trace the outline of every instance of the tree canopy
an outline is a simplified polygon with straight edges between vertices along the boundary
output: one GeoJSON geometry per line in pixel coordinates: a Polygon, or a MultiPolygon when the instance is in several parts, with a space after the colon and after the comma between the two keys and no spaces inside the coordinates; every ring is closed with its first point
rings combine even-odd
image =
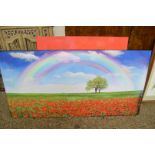
{"type": "Polygon", "coordinates": [[[88,81],[87,83],[86,90],[88,91],[92,89],[96,90],[95,91],[95,93],[99,92],[99,94],[101,90],[107,88],[108,85],[107,80],[99,76],[97,76],[97,77],[93,79],[88,81]]]}

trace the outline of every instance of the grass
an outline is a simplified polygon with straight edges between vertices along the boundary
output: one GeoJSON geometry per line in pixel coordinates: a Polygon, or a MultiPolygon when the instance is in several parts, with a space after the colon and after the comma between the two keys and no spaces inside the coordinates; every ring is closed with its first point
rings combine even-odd
{"type": "Polygon", "coordinates": [[[107,92],[95,93],[97,94],[93,93],[65,93],[49,94],[34,94],[36,93],[31,94],[27,93],[28,94],[18,93],[19,94],[11,93],[7,93],[8,98],[11,99],[16,99],[14,98],[23,99],[44,99],[53,101],[54,100],[72,100],[70,101],[79,100],[87,99],[96,100],[100,99],[115,98],[123,98],[136,97],[140,96],[142,92],[140,91],[128,91],[124,92],[107,92]]]}

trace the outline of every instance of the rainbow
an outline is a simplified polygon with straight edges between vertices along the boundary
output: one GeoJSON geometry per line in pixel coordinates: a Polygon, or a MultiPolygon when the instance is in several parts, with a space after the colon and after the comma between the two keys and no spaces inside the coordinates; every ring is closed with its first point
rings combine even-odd
{"type": "Polygon", "coordinates": [[[134,86],[131,79],[130,74],[127,68],[124,67],[112,57],[109,56],[104,53],[104,51],[99,53],[91,51],[77,51],[79,52],[74,51],[64,52],[74,56],[81,59],[77,60],[71,59],[67,61],[66,62],[65,58],[57,56],[57,54],[59,54],[63,51],[53,52],[51,50],[51,53],[41,57],[41,58],[37,60],[28,66],[21,75],[19,82],[24,82],[28,80],[29,79],[33,79],[42,78],[53,71],[70,64],[74,62],[79,64],[88,66],[96,69],[100,71],[105,74],[110,73],[113,77],[115,74],[119,74],[119,78],[117,78],[117,82],[118,81],[121,83],[125,82],[125,84],[127,84],[134,88],[134,86]]]}
{"type": "MultiPolygon", "coordinates": [[[[81,62],[76,62],[78,65],[78,63],[81,64],[94,68],[101,71],[101,72],[105,73],[109,73],[111,72],[100,65],[96,63],[92,63],[91,61],[79,61],[81,62]]],[[[61,62],[61,63],[56,64],[44,71],[39,74],[38,74],[37,78],[41,78],[48,74],[48,73],[53,71],[57,68],[62,66],[63,64],[63,66],[67,65],[72,64],[72,62],[64,63],[61,62]]]]}

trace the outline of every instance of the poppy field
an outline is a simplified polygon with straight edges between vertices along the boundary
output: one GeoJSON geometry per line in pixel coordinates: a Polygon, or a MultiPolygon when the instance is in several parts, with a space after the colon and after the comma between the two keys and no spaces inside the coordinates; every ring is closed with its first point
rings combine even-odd
{"type": "Polygon", "coordinates": [[[38,118],[61,117],[75,117],[98,116],[104,116],[127,115],[133,115],[137,113],[140,97],[139,97],[141,92],[137,91],[132,91],[130,92],[124,92],[102,93],[97,93],[99,94],[91,93],[78,93],[56,94],[7,94],[8,98],[8,102],[11,114],[13,118],[38,118]]]}

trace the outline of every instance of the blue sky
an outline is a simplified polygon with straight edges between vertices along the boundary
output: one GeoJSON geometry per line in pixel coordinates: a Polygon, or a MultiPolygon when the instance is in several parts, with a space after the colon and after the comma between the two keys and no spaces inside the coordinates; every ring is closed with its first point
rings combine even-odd
{"type": "MultiPolygon", "coordinates": [[[[70,53],[70,55],[77,56],[82,60],[82,56],[79,55],[78,52],[70,51],[71,52],[64,51],[36,51],[28,52],[17,51],[13,52],[0,52],[0,66],[5,86],[7,92],[19,92],[23,93],[28,92],[48,92],[57,93],[62,92],[60,93],[69,92],[85,92],[85,86],[87,81],[93,78],[98,75],[106,78],[109,84],[109,87],[103,91],[114,91],[139,90],[143,89],[149,62],[151,53],[151,51],[91,51],[97,54],[103,54],[113,59],[121,64],[122,66],[127,68],[131,75],[130,79],[134,85],[134,89],[129,85],[125,86],[126,82],[118,83],[112,79],[111,75],[102,72],[91,67],[85,66],[78,63],[73,62],[65,65],[61,67],[53,72],[51,72],[41,79],[39,81],[35,79],[26,83],[21,83],[20,86],[18,82],[21,74],[28,66],[37,61],[46,54],[50,54],[53,52],[55,57],[59,53],[70,53]]],[[[99,60],[93,60],[96,62],[102,64],[99,60]]],[[[82,52],[88,52],[86,51],[79,51],[82,52]]],[[[67,57],[69,55],[66,55],[66,59],[67,57]]]]}

